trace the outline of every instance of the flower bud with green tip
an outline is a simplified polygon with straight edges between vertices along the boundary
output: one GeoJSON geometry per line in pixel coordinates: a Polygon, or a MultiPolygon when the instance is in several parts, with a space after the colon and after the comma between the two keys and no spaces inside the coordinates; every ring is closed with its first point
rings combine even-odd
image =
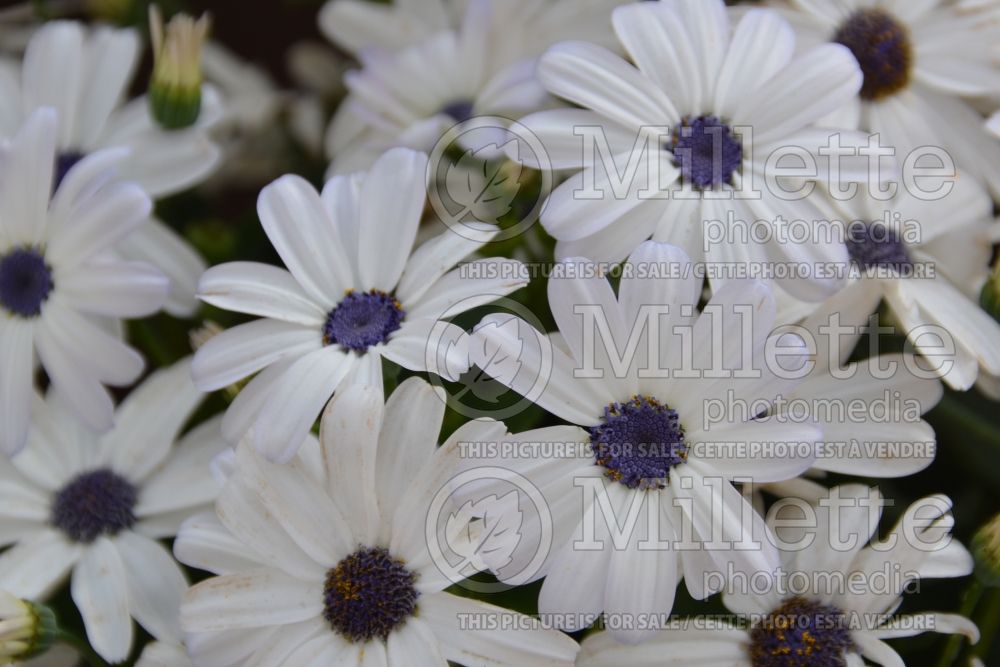
{"type": "Polygon", "coordinates": [[[974,556],[976,565],[975,569],[977,577],[984,585],[992,587],[1000,587],[1000,514],[997,514],[976,532],[971,541],[971,550],[974,556]]]}
{"type": "Polygon", "coordinates": [[[54,614],[48,607],[18,598],[5,592],[0,592],[0,663],[5,664],[11,661],[20,661],[42,653],[49,649],[58,635],[58,628],[54,614]]]}
{"type": "Polygon", "coordinates": [[[211,23],[207,14],[196,20],[184,14],[175,15],[165,26],[159,8],[155,5],[150,5],[150,31],[153,50],[154,64],[148,93],[151,115],[163,128],[171,130],[189,127],[197,121],[201,110],[201,87],[203,78],[201,64],[201,51],[211,23]]]}

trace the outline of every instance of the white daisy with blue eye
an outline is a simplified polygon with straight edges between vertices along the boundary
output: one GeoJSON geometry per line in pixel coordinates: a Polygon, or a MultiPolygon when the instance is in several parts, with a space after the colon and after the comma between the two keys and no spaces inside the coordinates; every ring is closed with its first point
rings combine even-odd
{"type": "Polygon", "coordinates": [[[960,174],[947,195],[923,199],[901,189],[895,197],[886,201],[862,190],[853,198],[841,201],[821,220],[832,220],[843,226],[843,238],[850,260],[841,269],[850,276],[846,288],[823,304],[796,304],[789,311],[802,313],[800,306],[805,306],[805,326],[813,332],[836,316],[841,326],[852,327],[852,332],[841,339],[840,358],[847,357],[864,332],[870,317],[884,300],[895,323],[895,333],[907,336],[914,352],[932,361],[931,366],[952,389],[963,390],[973,387],[980,372],[990,376],[1000,375],[1000,324],[981,308],[977,299],[989,273],[989,264],[1000,227],[993,216],[993,206],[988,194],[977,182],[960,174]]]}
{"type": "Polygon", "coordinates": [[[53,194],[57,116],[51,108],[32,113],[20,131],[0,151],[0,352],[0,451],[10,455],[25,445],[28,430],[37,356],[53,387],[91,428],[104,432],[112,426],[113,402],[104,385],[128,385],[140,375],[145,364],[139,353],[98,325],[97,318],[129,318],[146,316],[160,309],[167,295],[168,279],[150,264],[120,260],[108,252],[117,242],[147,222],[152,203],[138,185],[114,180],[126,151],[115,149],[96,151],[69,170],[53,194]]]}
{"type": "Polygon", "coordinates": [[[879,133],[883,145],[894,147],[900,165],[913,151],[927,146],[944,148],[961,169],[988,185],[994,196],[1000,196],[1000,143],[984,131],[981,114],[967,100],[1000,95],[1000,73],[995,50],[1000,28],[995,16],[946,0],[915,2],[908,0],[773,0],[770,4],[792,22],[803,47],[832,41],[849,47],[865,77],[859,94],[826,120],[839,126],[879,133]]]}
{"type": "MultiPolygon", "coordinates": [[[[545,575],[538,606],[568,630],[581,630],[603,611],[617,620],[613,633],[630,643],[645,639],[671,611],[680,578],[694,597],[701,600],[716,592],[703,576],[709,571],[754,573],[776,569],[779,556],[768,538],[762,521],[731,481],[775,482],[797,477],[813,464],[821,431],[811,420],[795,421],[758,415],[736,408],[713,412],[711,405],[763,404],[796,385],[795,374],[783,372],[800,368],[807,352],[798,336],[771,336],[776,306],[770,289],[760,281],[735,282],[718,291],[701,314],[697,308],[702,282],[689,273],[690,261],[678,248],[647,241],[628,258],[617,295],[594,263],[581,259],[564,260],[548,280],[548,300],[559,331],[546,336],[525,322],[505,315],[488,315],[473,335],[487,348],[517,361],[516,371],[497,380],[570,424],[507,436],[507,440],[526,443],[561,443],[536,456],[521,455],[516,448],[498,447],[499,456],[465,458],[459,466],[465,471],[497,466],[529,480],[541,493],[552,516],[552,547],[539,568],[528,568],[537,540],[522,540],[508,563],[493,570],[502,581],[518,585],[545,575]],[[765,363],[764,347],[780,343],[784,353],[780,369],[765,363]],[[608,535],[631,521],[636,511],[635,527],[621,543],[608,535]],[[650,343],[656,323],[658,336],[650,343]]],[[[505,492],[502,474],[458,498],[459,503],[505,492]]]]}
{"type": "MultiPolygon", "coordinates": [[[[774,11],[753,8],[733,26],[722,0],[669,0],[621,6],[612,13],[614,30],[629,59],[590,43],[568,42],[554,46],[539,60],[539,77],[550,92],[582,108],[541,111],[520,120],[544,143],[551,166],[576,172],[550,195],[540,221],[557,242],[556,257],[586,257],[599,261],[621,261],[640,243],[648,238],[680,246],[694,260],[720,267],[710,276],[713,290],[725,283],[728,268],[780,263],[805,268],[842,258],[843,250],[809,237],[804,242],[783,232],[794,221],[815,219],[815,194],[790,196],[768,180],[775,170],[769,158],[791,147],[814,157],[818,177],[825,168],[819,152],[833,134],[841,134],[844,145],[865,144],[866,137],[817,127],[816,121],[848,102],[861,86],[861,72],[849,51],[841,45],[825,45],[793,57],[797,37],[791,26],[774,11]],[[714,237],[708,221],[744,229],[714,237]],[[760,237],[745,230],[759,219],[769,233],[760,237]]],[[[819,301],[836,291],[842,282],[797,270],[779,285],[801,298],[819,301]]],[[[865,177],[853,167],[841,170],[842,178],[865,177]]]]}
{"type": "Polygon", "coordinates": [[[798,543],[808,535],[813,541],[808,547],[783,551],[781,577],[771,586],[758,585],[759,591],[724,594],[723,601],[740,625],[719,619],[689,619],[688,627],[662,631],[640,647],[617,643],[610,632],[595,633],[584,641],[575,667],[661,667],[666,655],[676,665],[695,664],[732,667],[861,667],[870,663],[903,666],[903,659],[886,641],[931,632],[964,635],[975,643],[980,635],[974,623],[961,615],[936,612],[896,614],[910,585],[925,579],[961,577],[972,573],[973,559],[966,549],[949,535],[954,522],[949,498],[936,495],[912,505],[884,541],[875,534],[882,506],[861,504],[873,499],[866,487],[857,484],[836,487],[837,497],[853,504],[838,509],[839,518],[833,521],[829,504],[812,506],[818,521],[807,527],[774,526],[776,532],[786,543],[798,543]],[[833,540],[847,546],[835,547],[833,540]]]}
{"type": "Polygon", "coordinates": [[[134,632],[132,618],[157,639],[176,643],[182,639],[178,621],[179,607],[187,582],[179,566],[159,540],[174,536],[183,520],[208,507],[220,489],[209,470],[209,460],[227,445],[221,436],[219,419],[208,420],[179,439],[182,428],[204,398],[191,382],[189,358],[152,374],[125,399],[115,412],[115,429],[98,436],[73,416],[59,392],[50,391],[45,399],[36,396],[32,411],[35,426],[26,449],[9,461],[0,461],[0,519],[3,523],[0,546],[8,547],[0,556],[0,587],[26,599],[45,600],[69,579],[71,595],[83,619],[90,645],[109,662],[123,661],[130,653],[134,632]]]}
{"type": "MultiPolygon", "coordinates": [[[[164,131],[149,114],[149,100],[145,96],[124,102],[141,56],[139,35],[133,30],[100,27],[91,29],[75,21],[54,21],[43,24],[32,36],[20,67],[10,62],[0,63],[0,137],[11,137],[25,117],[37,107],[53,107],[59,112],[60,126],[56,136],[57,155],[55,183],[59,183],[71,166],[95,151],[110,147],[126,147],[131,150],[123,162],[123,173],[140,185],[154,199],[181,191],[206,180],[219,162],[221,152],[208,133],[221,114],[221,103],[211,86],[203,90],[202,109],[197,124],[185,130],[164,131]]],[[[171,294],[165,306],[169,313],[189,317],[198,305],[194,295],[197,276],[206,268],[203,261],[185,241],[167,225],[156,219],[121,240],[115,249],[125,258],[155,264],[171,279],[171,294]]]]}
{"type": "Polygon", "coordinates": [[[331,395],[343,384],[366,382],[382,387],[382,358],[414,371],[431,371],[453,380],[469,368],[466,338],[458,327],[443,320],[506,295],[526,284],[520,262],[499,258],[477,259],[478,270],[465,276],[457,264],[489,242],[500,230],[489,225],[467,226],[461,235],[451,229],[413,249],[426,198],[427,155],[402,148],[386,152],[368,172],[330,179],[321,194],[299,176],[284,176],[265,188],[258,199],[258,210],[264,229],[288,270],[258,263],[236,262],[210,268],[201,279],[198,296],[211,305],[262,317],[214,336],[195,354],[194,381],[204,390],[216,390],[261,371],[241,392],[227,411],[223,431],[235,444],[250,430],[254,444],[272,460],[290,460],[331,395]]]}
{"type": "Polygon", "coordinates": [[[462,441],[495,437],[503,425],[489,421],[468,422],[437,447],[445,408],[444,395],[420,378],[409,378],[385,402],[380,389],[356,385],[340,391],[329,403],[321,422],[319,446],[305,444],[287,466],[269,463],[246,441],[237,448],[236,466],[217,502],[215,514],[198,515],[186,522],[175,543],[175,554],[184,563],[217,574],[189,589],[180,613],[188,650],[196,663],[224,667],[247,664],[288,667],[309,665],[445,667],[450,661],[468,667],[571,667],[579,646],[570,638],[518,613],[444,591],[454,582],[440,571],[426,541],[425,526],[432,503],[452,475],[462,441]]]}
{"type": "MultiPolygon", "coordinates": [[[[457,134],[477,126],[476,139],[464,137],[479,149],[493,140],[502,145],[508,139],[502,128],[495,128],[496,116],[513,120],[553,102],[538,82],[535,71],[537,59],[550,45],[569,38],[608,43],[610,11],[625,0],[559,0],[551,3],[534,0],[474,0],[454,4],[452,10],[421,13],[429,23],[450,23],[449,29],[428,30],[417,39],[408,32],[414,7],[399,5],[390,7],[338,0],[327,5],[324,16],[352,17],[334,29],[330,18],[320,20],[335,43],[351,45],[371,39],[375,48],[358,50],[362,69],[346,73],[345,81],[350,93],[336,114],[327,133],[326,147],[334,173],[367,168],[380,152],[394,146],[405,146],[429,152],[452,126],[460,126],[457,134]],[[477,123],[478,116],[490,117],[487,127],[477,123]],[[397,38],[392,30],[399,29],[404,33],[397,38]],[[395,26],[392,17],[398,18],[402,25],[395,26]]],[[[442,5],[432,1],[419,4],[442,5]]]]}

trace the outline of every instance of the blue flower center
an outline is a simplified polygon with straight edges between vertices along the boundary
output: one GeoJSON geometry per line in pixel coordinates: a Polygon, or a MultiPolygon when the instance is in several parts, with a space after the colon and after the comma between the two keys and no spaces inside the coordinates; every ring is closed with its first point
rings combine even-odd
{"type": "Polygon", "coordinates": [[[849,225],[846,244],[850,258],[863,269],[882,268],[892,268],[900,272],[912,266],[912,261],[909,255],[904,241],[897,231],[879,223],[866,224],[859,221],[849,225]]]}
{"type": "Polygon", "coordinates": [[[47,264],[41,252],[33,248],[17,248],[0,257],[0,305],[9,312],[24,317],[35,317],[40,314],[42,305],[51,292],[54,286],[51,268],[47,264]]]}
{"type": "Polygon", "coordinates": [[[58,153],[56,160],[56,166],[53,185],[53,190],[57,190],[70,170],[84,157],[83,153],[72,151],[58,153]]]}
{"type": "Polygon", "coordinates": [[[914,58],[912,43],[906,27],[894,17],[882,9],[871,8],[859,10],[852,14],[834,35],[833,41],[849,48],[858,62],[864,76],[860,97],[867,100],[879,100],[897,93],[909,85],[914,58]]]}
{"type": "Polygon", "coordinates": [[[750,630],[751,648],[751,662],[754,667],[845,667],[847,663],[845,654],[855,650],[847,617],[836,607],[798,597],[794,597],[787,600],[768,616],[758,621],[750,630]]]}
{"type": "Polygon", "coordinates": [[[457,100],[446,105],[442,108],[441,112],[449,116],[459,123],[469,120],[472,116],[474,107],[474,102],[467,100],[457,100]]]}
{"type": "Polygon", "coordinates": [[[674,164],[680,169],[683,181],[701,189],[709,189],[722,184],[731,184],[733,175],[741,166],[743,155],[743,148],[728,125],[715,116],[708,115],[695,118],[686,117],[675,129],[673,141],[674,164]]]}
{"type": "Polygon", "coordinates": [[[323,329],[323,338],[326,345],[336,344],[348,350],[363,352],[372,346],[387,341],[390,335],[399,329],[405,314],[397,300],[390,295],[377,290],[364,293],[350,291],[329,314],[323,329]]]}
{"type": "Polygon", "coordinates": [[[668,475],[671,468],[684,462],[687,456],[684,432],[677,412],[653,398],[638,396],[625,403],[615,403],[605,408],[602,423],[589,429],[591,443],[597,463],[605,468],[608,477],[632,489],[664,488],[668,482],[668,475]]]}
{"type": "Polygon", "coordinates": [[[134,510],[138,497],[138,492],[134,485],[110,469],[99,469],[81,474],[68,483],[56,496],[52,507],[51,522],[71,539],[80,543],[89,543],[103,535],[113,535],[132,526],[136,521],[134,510]]]}
{"type": "Polygon", "coordinates": [[[374,639],[385,641],[393,630],[402,625],[415,611],[419,594],[414,585],[416,577],[402,562],[392,557],[386,549],[380,548],[363,548],[346,557],[328,571],[324,588],[324,617],[335,632],[352,642],[367,642],[374,639]]]}

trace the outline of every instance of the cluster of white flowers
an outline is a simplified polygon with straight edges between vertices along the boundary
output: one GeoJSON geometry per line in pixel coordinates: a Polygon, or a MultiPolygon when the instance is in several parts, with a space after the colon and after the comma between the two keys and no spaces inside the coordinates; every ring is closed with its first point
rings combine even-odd
{"type": "Polygon", "coordinates": [[[937,436],[924,417],[946,394],[974,391],[1000,401],[1000,269],[991,269],[1000,235],[1000,11],[993,0],[774,0],[745,4],[710,0],[328,0],[315,20],[351,66],[315,45],[292,53],[300,92],[278,91],[269,77],[209,38],[209,19],[151,14],[152,68],[146,94],[131,98],[144,49],[140,30],[63,19],[34,23],[27,8],[0,18],[0,660],[24,665],[130,664],[148,667],[641,667],[694,664],[761,667],[904,665],[891,640],[931,631],[980,639],[969,614],[897,611],[922,579],[966,577],[974,557],[953,537],[952,499],[932,494],[894,512],[876,480],[906,478],[936,465],[937,436]],[[209,268],[162,199],[196,187],[205,192],[279,169],[260,139],[281,119],[300,145],[322,156],[323,187],[298,174],[270,175],[255,204],[260,224],[280,265],[235,259],[209,268]],[[183,357],[149,344],[198,318],[183,357]]]}

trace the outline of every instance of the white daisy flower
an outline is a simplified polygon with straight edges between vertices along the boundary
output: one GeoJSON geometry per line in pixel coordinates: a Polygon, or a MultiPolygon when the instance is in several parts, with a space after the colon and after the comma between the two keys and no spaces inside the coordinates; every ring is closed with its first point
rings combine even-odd
{"type": "MultiPolygon", "coordinates": [[[[0,137],[11,137],[28,114],[38,107],[53,107],[59,112],[60,126],[56,135],[57,155],[55,183],[59,183],[71,166],[96,150],[109,147],[130,147],[122,172],[141,185],[152,198],[174,193],[204,181],[219,162],[219,150],[207,133],[222,111],[216,93],[207,86],[203,92],[202,112],[197,125],[185,130],[165,131],[157,125],[150,115],[146,96],[122,104],[141,56],[139,37],[134,31],[100,27],[89,30],[81,23],[54,20],[43,25],[30,40],[20,69],[11,63],[0,64],[0,137]]],[[[204,262],[175,231],[156,219],[122,240],[115,249],[128,259],[153,263],[171,278],[172,291],[166,307],[171,314],[189,316],[198,305],[194,296],[196,276],[204,270],[204,262]]]]}
{"type": "MultiPolygon", "coordinates": [[[[791,26],[773,11],[752,9],[732,28],[722,0],[674,0],[631,4],[613,11],[614,31],[632,62],[593,44],[570,42],[555,46],[540,60],[539,77],[550,92],[583,108],[543,111],[520,120],[543,141],[553,167],[578,171],[552,193],[540,218],[545,229],[558,240],[556,257],[584,256],[600,261],[619,261],[647,238],[680,246],[696,261],[706,261],[721,267],[778,262],[809,266],[842,258],[842,249],[817,242],[782,242],[781,226],[796,220],[815,220],[814,196],[792,198],[766,181],[768,157],[791,146],[812,155],[822,165],[819,152],[835,131],[815,128],[814,123],[849,100],[861,86],[861,72],[849,51],[841,45],[825,45],[793,58],[796,39],[791,26]],[[748,224],[761,219],[773,228],[768,240],[712,240],[707,221],[727,222],[730,217],[748,224]],[[587,127],[608,139],[595,164],[588,164],[586,143],[596,141],[581,134],[587,127]],[[615,171],[627,174],[622,189],[609,175],[615,171]],[[736,191],[755,191],[751,196],[736,195],[736,191]],[[631,177],[629,163],[638,163],[631,177]],[[603,166],[611,158],[616,167],[603,166]]],[[[798,297],[817,301],[833,293],[841,284],[812,275],[779,283],[798,297]]],[[[713,290],[724,284],[723,275],[711,275],[713,290]]],[[[848,134],[845,143],[865,142],[859,135],[848,134]]],[[[844,168],[843,179],[861,175],[844,168]]]]}
{"type": "Polygon", "coordinates": [[[174,536],[183,520],[213,502],[219,488],[209,471],[208,461],[225,446],[217,418],[203,423],[175,443],[178,434],[204,396],[191,383],[189,359],[158,371],[131,392],[115,413],[115,429],[99,437],[73,418],[59,395],[51,392],[46,399],[37,398],[33,413],[35,426],[26,449],[9,461],[0,462],[2,545],[11,545],[0,557],[0,587],[26,599],[44,599],[58,589],[71,573],[71,595],[83,618],[89,642],[101,656],[114,663],[128,656],[133,638],[132,617],[157,639],[181,641],[177,612],[187,583],[179,565],[157,540],[174,536]]]}
{"type": "MultiPolygon", "coordinates": [[[[623,0],[562,0],[558,2],[473,0],[462,4],[461,20],[456,20],[454,30],[436,31],[397,53],[361,52],[362,70],[347,73],[344,80],[351,94],[339,107],[326,139],[334,173],[366,167],[377,154],[393,146],[405,146],[429,152],[440,138],[453,126],[478,127],[476,117],[485,116],[515,119],[552,102],[536,78],[536,59],[548,46],[565,39],[591,39],[607,42],[610,10],[623,0]]],[[[503,144],[506,136],[502,129],[489,126],[474,143],[486,146],[488,136],[503,144]]],[[[356,4],[333,2],[330,12],[338,12],[338,7],[356,12],[356,4]]],[[[405,10],[380,7],[369,11],[405,15],[405,10]]]]}
{"type": "MultiPolygon", "coordinates": [[[[788,667],[794,665],[834,665],[862,667],[869,661],[882,665],[904,665],[901,657],[884,640],[913,636],[926,632],[961,633],[976,642],[979,632],[973,623],[960,615],[932,612],[895,615],[907,586],[920,579],[958,577],[971,573],[973,565],[971,555],[949,535],[953,522],[950,500],[941,495],[913,504],[884,542],[874,541],[881,505],[872,517],[869,506],[857,504],[839,509],[840,519],[832,520],[829,506],[813,507],[818,520],[810,528],[776,529],[784,541],[799,541],[805,534],[816,538],[808,548],[783,552],[783,581],[762,593],[724,595],[723,602],[751,626],[744,630],[717,620],[708,629],[691,627],[664,631],[642,646],[618,645],[609,633],[597,633],[585,639],[576,667],[661,667],[666,654],[677,664],[702,664],[735,667],[788,667]],[[908,541],[903,528],[906,523],[918,542],[908,541]],[[817,585],[801,595],[802,584],[794,581],[817,585]],[[833,548],[833,539],[850,544],[845,548],[833,548]]],[[[863,502],[869,499],[869,489],[858,485],[839,486],[839,498],[863,502]]]]}
{"type": "MultiPolygon", "coordinates": [[[[760,282],[733,283],[718,291],[701,316],[696,309],[702,281],[689,277],[671,279],[641,273],[647,267],[690,267],[690,261],[678,248],[646,241],[629,257],[617,297],[608,281],[585,259],[566,260],[548,281],[548,297],[560,334],[543,335],[521,320],[489,315],[473,335],[486,348],[518,362],[517,370],[498,380],[572,425],[511,435],[511,441],[579,443],[571,457],[548,454],[535,457],[501,454],[495,458],[468,457],[460,463],[463,470],[495,465],[521,475],[540,489],[552,514],[553,546],[543,565],[533,572],[524,568],[535,540],[524,540],[504,568],[494,569],[501,580],[515,585],[545,575],[539,599],[539,612],[553,615],[568,631],[586,627],[598,613],[646,618],[670,614],[679,578],[683,577],[692,596],[700,600],[713,593],[704,573],[729,568],[748,573],[775,569],[779,557],[764,531],[763,521],[731,483],[734,478],[762,483],[794,478],[811,466],[820,432],[813,424],[740,414],[737,409],[711,415],[708,406],[718,401],[766,401],[795,384],[764,367],[764,348],[775,343],[769,335],[775,313],[772,292],[760,282]],[[599,344],[579,314],[589,307],[603,312],[613,343],[621,352],[638,340],[637,352],[622,369],[599,344]],[[607,520],[596,518],[602,506],[613,508],[619,524],[633,511],[642,511],[624,547],[609,538],[607,520]],[[651,332],[644,322],[644,308],[670,309],[660,315],[659,348],[645,349],[651,332]],[[652,538],[640,528],[658,519],[668,550],[638,544],[652,538]],[[599,548],[576,548],[588,524],[596,520],[599,548]],[[753,443],[778,443],[774,454],[753,451],[753,443]],[[585,487],[581,500],[580,479],[600,481],[593,491],[585,487]],[[681,534],[696,548],[675,549],[681,534]]],[[[783,336],[784,367],[794,368],[806,358],[801,339],[783,336]]],[[[642,640],[654,625],[618,625],[614,633],[628,641],[642,640]]],[[[476,485],[477,498],[502,491],[505,480],[476,485]]]]}
{"type": "Polygon", "coordinates": [[[138,352],[94,323],[97,318],[142,317],[161,308],[168,289],[167,279],[149,264],[118,260],[107,252],[112,245],[147,221],[151,203],[138,185],[114,181],[115,169],[127,151],[120,149],[96,151],[69,170],[53,195],[57,124],[53,109],[35,111],[2,152],[0,163],[0,348],[3,352],[0,371],[4,379],[0,394],[0,450],[10,455],[22,448],[27,437],[36,353],[54,388],[89,427],[106,432],[112,425],[113,401],[103,385],[129,385],[142,371],[144,363],[138,352]]]}
{"type": "Polygon", "coordinates": [[[395,149],[382,156],[368,173],[330,179],[320,196],[305,180],[288,174],[263,189],[257,205],[264,229],[288,270],[258,263],[236,262],[211,268],[200,280],[199,297],[217,307],[263,317],[216,335],[197,351],[194,364],[195,381],[204,391],[217,390],[261,370],[228,409],[223,428],[231,442],[238,442],[252,426],[254,444],[273,461],[288,461],[302,442],[330,396],[344,383],[367,382],[382,387],[382,358],[412,370],[432,371],[454,380],[469,367],[463,331],[441,319],[490,302],[525,285],[519,262],[498,258],[476,260],[486,277],[466,277],[455,265],[487,243],[499,230],[484,224],[459,234],[451,229],[413,250],[413,245],[425,203],[427,156],[405,149],[395,149]]]}
{"type": "Polygon", "coordinates": [[[433,497],[446,485],[458,456],[458,442],[496,431],[494,422],[470,422],[436,448],[444,410],[444,397],[424,381],[414,377],[401,384],[385,405],[379,388],[355,385],[338,393],[323,413],[319,448],[304,446],[290,465],[270,464],[245,442],[238,448],[236,470],[219,497],[215,516],[204,515],[188,520],[175,543],[175,553],[184,563],[220,574],[196,585],[187,593],[180,617],[195,664],[219,667],[247,664],[274,666],[325,665],[444,667],[449,660],[468,667],[571,666],[577,650],[576,642],[559,632],[541,629],[531,619],[489,604],[443,592],[453,582],[440,572],[427,546],[424,526],[433,497]],[[511,619],[510,629],[483,630],[504,617],[511,619]],[[462,618],[477,619],[481,623],[462,628],[462,618]]]}
{"type": "Polygon", "coordinates": [[[946,383],[954,389],[966,390],[975,384],[980,367],[987,375],[1000,375],[1000,325],[978,305],[978,294],[988,274],[996,223],[992,215],[992,202],[984,190],[973,179],[958,177],[949,195],[925,201],[901,188],[897,197],[885,202],[863,191],[854,198],[838,202],[839,211],[826,218],[846,225],[843,237],[850,257],[848,286],[810,315],[804,326],[813,331],[836,315],[843,326],[853,327],[854,335],[842,337],[842,355],[849,354],[881,302],[885,301],[898,324],[897,332],[907,336],[914,350],[932,360],[946,383]]]}
{"type": "Polygon", "coordinates": [[[968,11],[952,0],[929,0],[923,3],[906,0],[780,0],[772,3],[794,24],[801,44],[807,46],[828,42],[842,43],[852,51],[864,74],[864,83],[857,96],[829,117],[836,125],[880,133],[883,145],[894,146],[900,163],[916,149],[926,146],[943,147],[960,168],[986,183],[995,196],[1000,196],[1000,144],[984,132],[980,114],[964,99],[1000,95],[1000,71],[995,52],[1000,25],[979,13],[968,11]]]}

